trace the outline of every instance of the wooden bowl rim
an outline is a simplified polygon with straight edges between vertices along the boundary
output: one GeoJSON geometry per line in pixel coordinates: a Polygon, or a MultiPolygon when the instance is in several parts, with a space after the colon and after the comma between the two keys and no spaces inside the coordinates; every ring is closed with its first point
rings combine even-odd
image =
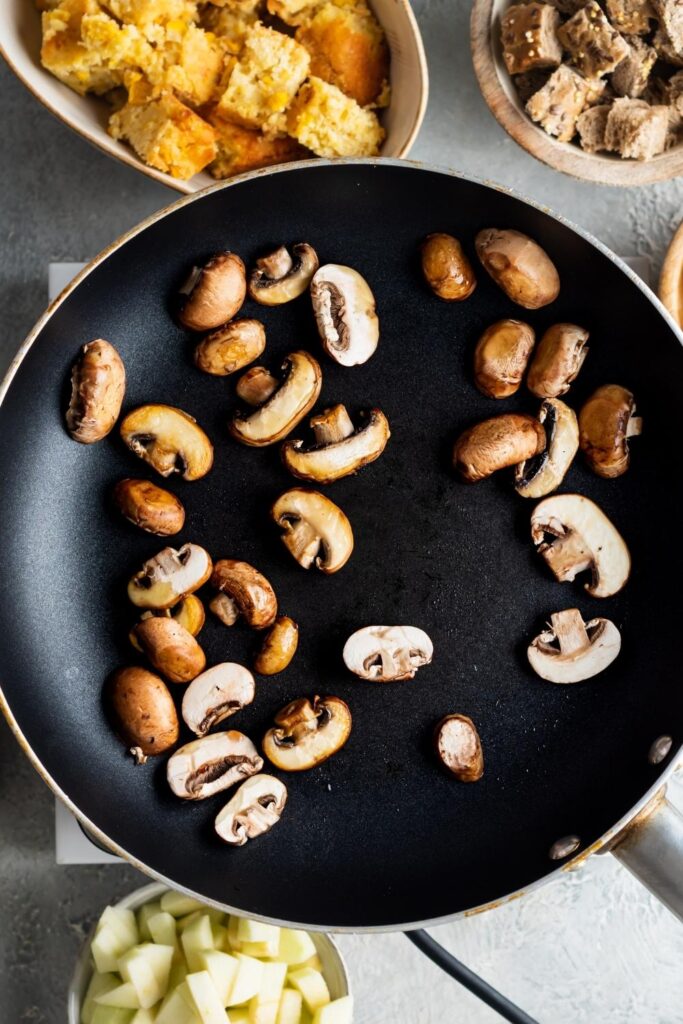
{"type": "Polygon", "coordinates": [[[658,287],[658,294],[661,301],[679,325],[683,325],[683,309],[681,287],[683,280],[683,221],[676,231],[668,247],[661,270],[658,287]]]}

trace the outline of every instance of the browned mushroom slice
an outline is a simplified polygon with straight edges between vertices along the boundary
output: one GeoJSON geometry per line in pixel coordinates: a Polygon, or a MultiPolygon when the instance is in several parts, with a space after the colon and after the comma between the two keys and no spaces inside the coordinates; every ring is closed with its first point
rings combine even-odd
{"type": "Polygon", "coordinates": [[[202,267],[195,267],[180,291],[184,297],[179,314],[179,319],[184,326],[194,331],[204,331],[217,328],[231,319],[240,310],[246,295],[246,273],[243,261],[234,253],[225,251],[215,255],[202,267]]]}
{"type": "Polygon", "coordinates": [[[275,717],[275,726],[266,733],[263,743],[263,752],[275,766],[287,771],[298,771],[310,769],[328,759],[346,743],[350,734],[352,722],[350,710],[344,701],[336,697],[316,698],[312,702],[305,698],[295,700],[279,711],[275,717]]]}
{"type": "Polygon", "coordinates": [[[430,637],[420,628],[409,626],[368,626],[358,630],[349,637],[343,649],[343,659],[347,668],[362,679],[384,682],[412,679],[421,667],[430,663],[433,655],[433,647],[430,637]]]}
{"type": "Polygon", "coordinates": [[[298,243],[292,246],[291,254],[285,246],[281,246],[267,256],[259,258],[249,280],[249,293],[252,298],[263,305],[273,306],[289,302],[298,297],[306,291],[319,264],[316,252],[308,243],[298,243]]]}
{"type": "Polygon", "coordinates": [[[609,619],[596,618],[585,623],[579,610],[568,609],[551,615],[549,627],[534,639],[528,648],[527,655],[531,666],[541,678],[559,684],[571,684],[594,677],[608,667],[618,656],[621,645],[621,637],[618,629],[609,619]]]}
{"type": "Polygon", "coordinates": [[[546,443],[545,431],[537,419],[529,415],[509,413],[497,416],[478,423],[463,432],[455,443],[453,453],[454,467],[465,482],[476,482],[503,468],[515,465],[533,457],[544,450],[546,443]]]}
{"type": "Polygon", "coordinates": [[[271,509],[271,517],[283,531],[281,538],[283,543],[295,559],[303,568],[308,569],[315,564],[322,572],[329,574],[337,572],[346,564],[353,550],[354,540],[350,522],[341,509],[324,495],[316,491],[299,488],[292,488],[281,495],[271,509]]]}
{"type": "Polygon", "coordinates": [[[328,264],[319,268],[311,281],[310,292],[316,322],[323,347],[329,356],[344,367],[364,363],[375,353],[379,339],[379,325],[373,293],[365,280],[356,270],[342,265],[328,264]]]}
{"type": "Polygon", "coordinates": [[[262,629],[272,625],[277,615],[277,599],[271,584],[261,573],[248,563],[235,560],[224,559],[216,562],[211,580],[211,586],[220,591],[219,600],[214,599],[210,604],[211,610],[227,625],[232,625],[241,614],[251,628],[262,629]]]}
{"type": "Polygon", "coordinates": [[[248,737],[236,731],[214,733],[186,744],[173,754],[167,763],[167,777],[171,790],[179,797],[190,800],[200,800],[214,795],[259,772],[263,766],[263,761],[254,745],[248,737]]]}
{"type": "Polygon", "coordinates": [[[619,385],[606,385],[597,389],[585,403],[579,414],[580,445],[590,467],[597,475],[607,478],[616,478],[627,471],[630,459],[628,439],[642,432],[642,419],[635,415],[635,400],[632,393],[619,385]]]}
{"type": "Polygon", "coordinates": [[[124,365],[115,347],[101,338],[84,345],[73,367],[71,379],[72,394],[66,414],[66,424],[72,439],[84,444],[91,444],[104,438],[113,428],[119,415],[125,392],[126,378],[124,365]]]}
{"type": "Polygon", "coordinates": [[[559,487],[569,469],[578,449],[579,440],[577,418],[572,409],[559,399],[548,399],[543,402],[538,415],[539,422],[545,429],[547,442],[544,450],[535,456],[519,464],[515,470],[515,489],[522,497],[535,498],[543,497],[559,487]]]}
{"type": "Polygon", "coordinates": [[[265,833],[279,821],[287,800],[287,790],[284,784],[273,776],[262,773],[242,783],[227,805],[220,811],[215,820],[215,829],[219,837],[229,845],[242,846],[249,840],[265,833]]]}
{"type": "Polygon", "coordinates": [[[199,479],[208,473],[213,463],[213,447],[208,437],[191,416],[181,410],[170,406],[149,404],[139,407],[125,416],[120,425],[121,438],[132,451],[165,477],[177,471],[187,481],[199,479]]]}
{"type": "Polygon", "coordinates": [[[128,585],[128,596],[132,603],[138,607],[152,609],[164,609],[171,608],[183,598],[197,590],[208,580],[212,571],[212,561],[206,549],[194,544],[186,544],[177,550],[170,547],[165,548],[144,563],[142,570],[134,575],[128,585]]]}
{"type": "Polygon", "coordinates": [[[255,692],[254,678],[248,670],[239,664],[226,662],[216,665],[197,676],[186,689],[182,703],[182,717],[188,727],[198,736],[203,736],[212,728],[234,714],[253,701],[255,692]]]}
{"type": "Polygon", "coordinates": [[[235,439],[249,446],[263,446],[275,443],[285,437],[313,407],[320,393],[322,382],[322,377],[319,364],[308,352],[299,351],[290,353],[283,364],[284,377],[280,384],[261,405],[251,412],[236,414],[228,428],[235,439]]]}
{"type": "Polygon", "coordinates": [[[344,405],[337,405],[312,418],[310,422],[314,435],[314,444],[307,448],[302,440],[291,440],[284,443],[281,452],[283,462],[293,475],[301,479],[324,483],[330,483],[356,472],[364,466],[378,459],[387,444],[390,434],[388,421],[380,409],[373,409],[364,415],[360,426],[355,429],[344,405]]]}
{"type": "Polygon", "coordinates": [[[437,753],[442,763],[462,782],[476,782],[483,776],[484,764],[481,742],[475,725],[469,717],[461,714],[452,714],[445,717],[437,726],[435,738],[437,753]]]}

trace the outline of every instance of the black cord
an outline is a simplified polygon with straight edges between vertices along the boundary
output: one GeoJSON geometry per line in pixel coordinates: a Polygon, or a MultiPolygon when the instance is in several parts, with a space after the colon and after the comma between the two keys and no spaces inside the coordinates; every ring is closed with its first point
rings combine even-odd
{"type": "Polygon", "coordinates": [[[505,1019],[516,1024],[538,1024],[535,1020],[519,1008],[448,952],[423,929],[405,932],[407,938],[423,953],[437,965],[505,1019]]]}

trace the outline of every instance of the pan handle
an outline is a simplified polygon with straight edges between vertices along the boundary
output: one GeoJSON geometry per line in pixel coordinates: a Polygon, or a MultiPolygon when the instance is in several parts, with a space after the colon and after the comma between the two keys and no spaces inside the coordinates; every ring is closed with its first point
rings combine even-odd
{"type": "Polygon", "coordinates": [[[666,787],[663,787],[648,807],[629,824],[610,846],[610,852],[655,896],[683,922],[683,816],[666,798],[666,787]]]}

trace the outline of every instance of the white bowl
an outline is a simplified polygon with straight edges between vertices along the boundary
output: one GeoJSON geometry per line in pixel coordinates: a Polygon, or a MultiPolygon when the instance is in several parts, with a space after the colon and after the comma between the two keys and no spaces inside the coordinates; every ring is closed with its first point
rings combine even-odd
{"type": "MultiPolygon", "coordinates": [[[[323,933],[311,932],[310,935],[322,965],[322,971],[327,982],[331,998],[337,999],[350,994],[349,980],[346,965],[340,951],[331,937],[323,933]]],[[[68,992],[67,1007],[67,1024],[80,1024],[80,1013],[83,1000],[93,972],[90,956],[90,945],[94,932],[94,928],[82,947],[78,956],[68,992]]],[[[158,899],[169,888],[157,883],[153,883],[136,890],[119,901],[116,905],[128,909],[136,910],[146,903],[158,899]]]]}
{"type": "MultiPolygon", "coordinates": [[[[16,75],[36,98],[57,117],[99,149],[180,192],[193,193],[216,182],[206,171],[187,181],[179,180],[144,164],[127,144],[112,139],[107,133],[108,107],[107,101],[91,96],[81,97],[44,69],[40,63],[41,30],[40,16],[32,0],[0,0],[3,9],[0,18],[0,52],[16,75]]],[[[423,120],[428,96],[428,72],[421,35],[408,0],[372,0],[372,6],[385,32],[391,52],[391,104],[382,116],[387,135],[381,155],[389,157],[404,157],[409,153],[423,120]]]]}

